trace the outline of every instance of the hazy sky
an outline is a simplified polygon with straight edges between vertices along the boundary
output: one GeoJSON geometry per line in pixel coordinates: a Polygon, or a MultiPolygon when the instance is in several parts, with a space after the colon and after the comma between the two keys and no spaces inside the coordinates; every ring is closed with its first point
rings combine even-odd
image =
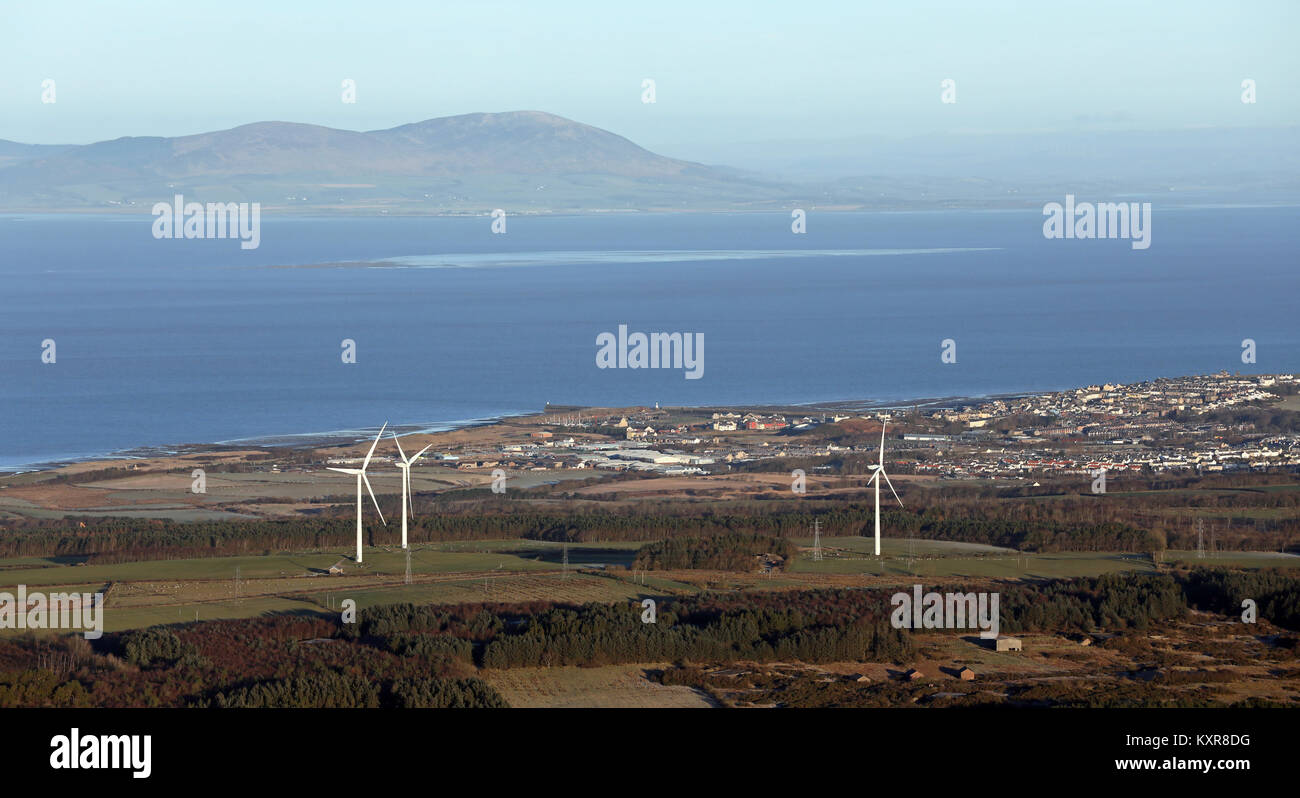
{"type": "Polygon", "coordinates": [[[1070,129],[1085,126],[1149,128],[1300,124],[1300,2],[952,2],[609,2],[235,2],[54,2],[7,3],[0,47],[0,138],[36,143],[82,143],[128,135],[180,135],[275,119],[365,130],[472,111],[545,110],[611,130],[655,150],[682,158],[717,150],[728,142],[950,132],[1070,129]],[[347,77],[357,82],[357,103],[342,104],[339,85],[347,77]],[[1241,103],[1241,81],[1257,81],[1257,104],[1241,103]],[[940,103],[940,82],[956,81],[957,103],[940,103]],[[642,79],[656,80],[656,103],[642,104],[642,79]],[[57,103],[41,103],[41,83],[56,80],[57,103]]]}

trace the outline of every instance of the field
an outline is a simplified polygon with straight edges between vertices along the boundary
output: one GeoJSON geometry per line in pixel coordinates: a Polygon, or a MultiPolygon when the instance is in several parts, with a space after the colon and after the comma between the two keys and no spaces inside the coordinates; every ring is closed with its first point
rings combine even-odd
{"type": "MultiPolygon", "coordinates": [[[[756,495],[775,494],[783,497],[790,494],[791,482],[789,474],[784,472],[743,472],[737,473],[682,477],[654,477],[588,485],[572,492],[579,497],[595,496],[616,497],[623,499],[661,499],[667,497],[707,498],[711,500],[734,499],[756,495]]],[[[810,474],[806,477],[806,488],[819,496],[865,494],[867,477],[861,476],[849,476],[810,474]]],[[[936,477],[904,474],[892,477],[902,483],[926,484],[936,482],[936,477]]]]}
{"type": "MultiPolygon", "coordinates": [[[[402,602],[442,604],[537,602],[619,602],[708,591],[764,590],[905,585],[915,580],[960,580],[1065,578],[1126,571],[1149,572],[1156,570],[1148,554],[1091,552],[1023,553],[986,545],[924,540],[882,539],[882,558],[871,556],[873,540],[860,537],[824,537],[822,561],[812,560],[811,539],[795,541],[802,547],[798,557],[784,568],[768,573],[737,573],[697,570],[627,571],[640,544],[627,542],[568,545],[556,543],[526,540],[492,540],[413,545],[408,582],[406,553],[395,547],[366,548],[364,565],[355,567],[349,550],[336,549],[254,556],[161,560],[107,564],[83,564],[75,558],[26,557],[0,561],[0,589],[9,590],[20,584],[46,592],[106,592],[105,626],[110,631],[186,621],[252,617],[257,615],[337,612],[343,599],[355,600],[359,608],[402,602]],[[327,573],[336,564],[343,573],[327,573]]],[[[1162,561],[1167,565],[1219,565],[1239,568],[1300,567],[1300,556],[1263,552],[1206,553],[1169,551],[1162,561]]]]}
{"type": "MultiPolygon", "coordinates": [[[[871,554],[874,542],[866,538],[823,537],[823,560],[813,561],[809,550],[803,551],[791,570],[796,574],[862,574],[870,576],[904,575],[921,577],[1026,578],[1067,578],[1125,571],[1154,571],[1155,567],[1147,554],[1092,552],[1026,553],[989,546],[941,541],[882,539],[882,556],[879,561],[871,554]]],[[[1300,556],[1265,552],[1224,552],[1197,558],[1195,552],[1168,551],[1164,556],[1164,563],[1217,565],[1247,568],[1300,567],[1300,556]]],[[[812,539],[801,539],[800,545],[811,547],[812,539]]]]}
{"type": "Polygon", "coordinates": [[[162,560],[86,565],[73,558],[17,558],[0,561],[0,589],[11,590],[21,584],[47,593],[106,591],[105,629],[111,631],[185,621],[242,618],[267,614],[336,613],[343,599],[355,600],[358,608],[402,602],[453,604],[479,602],[615,602],[690,589],[655,577],[641,583],[597,575],[600,568],[630,564],[638,543],[567,546],[568,566],[563,544],[518,539],[417,545],[410,552],[410,582],[406,578],[407,556],[398,548],[367,548],[363,566],[355,566],[349,553],[339,549],[256,556],[162,560]],[[343,574],[328,574],[333,564],[343,568],[343,574]]]}
{"type": "Polygon", "coordinates": [[[1125,705],[1131,705],[1134,686],[1149,684],[1162,693],[1160,700],[1209,701],[1222,704],[1257,699],[1293,705],[1300,695],[1295,671],[1284,666],[1294,654],[1274,648],[1267,637],[1243,632],[1238,622],[1200,612],[1191,612],[1185,620],[1165,624],[1158,630],[1130,635],[1112,642],[1106,632],[1082,645],[1081,641],[1051,634],[1022,634],[1023,652],[995,652],[972,635],[948,633],[916,634],[917,654],[905,663],[735,663],[707,674],[704,688],[725,706],[868,706],[872,695],[886,685],[897,685],[906,692],[894,698],[895,706],[975,703],[1002,704],[1012,693],[1027,689],[1082,704],[1128,694],[1125,705]],[[957,674],[963,666],[974,670],[974,681],[962,681],[957,674]],[[920,676],[911,682],[903,674],[914,669],[920,676]]]}
{"type": "Polygon", "coordinates": [[[645,679],[645,668],[656,666],[614,665],[590,668],[569,667],[527,668],[483,672],[482,676],[499,691],[513,707],[557,708],[562,707],[607,707],[616,708],[635,707],[682,708],[715,706],[715,701],[699,691],[686,686],[667,686],[645,679]]]}

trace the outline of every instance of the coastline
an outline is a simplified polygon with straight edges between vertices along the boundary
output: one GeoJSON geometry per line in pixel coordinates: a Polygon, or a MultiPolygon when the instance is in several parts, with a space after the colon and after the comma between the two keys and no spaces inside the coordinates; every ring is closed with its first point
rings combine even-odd
{"type": "MultiPolygon", "coordinates": [[[[52,470],[85,463],[172,457],[205,452],[253,449],[308,449],[353,444],[370,438],[379,428],[367,430],[342,430],[301,433],[288,433],[228,439],[220,441],[142,446],[112,451],[35,461],[14,465],[0,465],[0,476],[8,476],[52,470]]],[[[397,431],[400,436],[415,434],[430,434],[495,425],[509,419],[537,415],[531,412],[425,424],[401,424],[389,426],[390,431],[397,431]]]]}
{"type": "MultiPolygon", "coordinates": [[[[175,443],[142,446],[105,452],[79,454],[8,465],[0,464],[0,477],[47,471],[87,463],[171,457],[206,452],[248,449],[307,449],[349,445],[370,439],[380,428],[373,427],[368,429],[345,429],[315,432],[295,432],[227,439],[218,441],[175,443]]],[[[905,401],[856,399],[787,403],[744,403],[671,406],[663,409],[701,410],[742,408],[759,412],[791,412],[891,410],[918,407],[934,409],[965,406],[1000,399],[1014,399],[1049,394],[1053,391],[1023,391],[971,396],[923,397],[905,401]]],[[[593,407],[585,405],[547,405],[536,411],[417,424],[407,423],[390,424],[388,429],[401,437],[416,434],[431,434],[498,425],[508,420],[543,416],[549,413],[586,411],[593,407]]]]}
{"type": "MultiPolygon", "coordinates": [[[[0,477],[55,470],[70,466],[96,462],[142,460],[164,457],[176,457],[208,452],[228,452],[250,450],[296,450],[350,446],[370,439],[380,428],[370,427],[313,432],[294,432],[224,439],[219,441],[161,444],[35,460],[23,463],[0,464],[0,477]]],[[[654,406],[659,409],[701,412],[742,409],[751,412],[793,415],[819,413],[859,413],[913,409],[940,410],[968,408],[991,402],[1023,400],[1082,390],[1085,386],[1075,384],[1046,390],[1024,391],[1005,391],[985,394],[920,397],[898,400],[840,399],[780,403],[766,402],[654,406]]],[[[421,423],[387,423],[388,432],[399,437],[445,433],[494,426],[516,419],[535,419],[554,414],[606,411],[606,415],[638,409],[648,409],[648,405],[601,406],[545,403],[539,410],[421,423]]],[[[1190,379],[1209,375],[1150,376],[1145,381],[1190,379]]]]}

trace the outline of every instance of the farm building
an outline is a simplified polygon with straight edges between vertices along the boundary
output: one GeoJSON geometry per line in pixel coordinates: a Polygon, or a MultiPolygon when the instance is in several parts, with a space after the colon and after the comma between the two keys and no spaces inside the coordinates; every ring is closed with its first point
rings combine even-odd
{"type": "Polygon", "coordinates": [[[904,678],[910,681],[912,681],[924,678],[925,675],[917,669],[911,669],[905,673],[904,678]]]}
{"type": "Polygon", "coordinates": [[[998,651],[1022,651],[1022,642],[1019,638],[1003,637],[998,637],[995,641],[995,649],[998,651]]]}
{"type": "Polygon", "coordinates": [[[962,667],[958,673],[959,678],[964,681],[974,681],[976,674],[970,667],[962,667]]]}

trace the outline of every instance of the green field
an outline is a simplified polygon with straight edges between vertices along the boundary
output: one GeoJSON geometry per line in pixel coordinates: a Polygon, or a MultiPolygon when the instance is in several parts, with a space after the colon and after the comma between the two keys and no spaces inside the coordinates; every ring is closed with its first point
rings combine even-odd
{"type": "Polygon", "coordinates": [[[975,556],[971,557],[922,555],[911,558],[904,555],[883,556],[879,560],[870,556],[859,558],[828,558],[818,562],[802,556],[795,564],[793,570],[796,574],[812,574],[816,573],[953,577],[1005,578],[1010,579],[1068,578],[1124,571],[1152,571],[1153,567],[1147,555],[1111,553],[1071,553],[975,556]]]}
{"type": "MultiPolygon", "coordinates": [[[[882,558],[872,556],[873,540],[861,537],[823,537],[824,560],[814,561],[806,549],[785,570],[755,581],[752,574],[731,579],[704,572],[698,582],[678,572],[673,580],[657,574],[626,571],[641,543],[572,544],[567,547],[569,568],[563,568],[565,545],[520,539],[414,545],[409,558],[413,583],[404,583],[407,555],[397,548],[367,548],[364,567],[355,568],[347,550],[334,550],[218,558],[162,560],[78,566],[77,559],[28,557],[0,560],[0,590],[11,590],[21,583],[46,592],[95,592],[114,582],[105,613],[107,632],[151,625],[293,613],[334,614],[343,598],[355,600],[359,608],[401,602],[444,604],[488,602],[617,602],[655,596],[690,594],[707,587],[714,590],[795,588],[820,583],[809,576],[847,574],[905,579],[930,577],[1031,579],[1091,576],[1122,571],[1152,571],[1154,567],[1147,554],[1074,552],[1035,554],[982,545],[930,540],[882,539],[882,558]],[[340,578],[322,574],[337,562],[345,572],[340,578]],[[596,570],[612,566],[621,567],[601,577],[596,570]]],[[[1265,552],[1225,552],[1198,558],[1195,552],[1169,551],[1163,563],[1243,568],[1300,567],[1299,556],[1265,552]]],[[[796,542],[810,547],[810,538],[796,542]]]]}
{"type": "Polygon", "coordinates": [[[1195,551],[1170,551],[1165,553],[1164,562],[1192,566],[1227,567],[1248,569],[1261,568],[1293,568],[1300,567],[1300,556],[1273,552],[1207,552],[1200,558],[1195,551]]]}
{"type": "Polygon", "coordinates": [[[150,607],[106,608],[104,612],[104,631],[108,633],[143,627],[202,621],[248,618],[274,614],[324,614],[323,608],[308,600],[296,597],[272,597],[251,598],[238,601],[208,602],[175,606],[150,607]]]}
{"type": "Polygon", "coordinates": [[[110,607],[105,613],[105,630],[110,632],[152,625],[191,622],[195,620],[233,619],[273,614],[309,614],[323,616],[336,615],[344,599],[355,600],[358,610],[394,603],[451,604],[486,602],[510,603],[543,600],[580,603],[599,601],[610,602],[640,598],[644,593],[628,583],[586,574],[549,574],[515,575],[487,578],[468,577],[462,580],[371,588],[363,587],[330,589],[323,585],[320,590],[287,596],[259,596],[239,600],[215,601],[156,607],[110,607]]]}
{"type": "MultiPolygon", "coordinates": [[[[395,577],[406,572],[406,554],[397,547],[367,547],[360,570],[352,562],[352,547],[267,555],[144,561],[95,565],[76,565],[68,558],[20,558],[0,561],[0,585],[58,585],[125,580],[227,580],[234,577],[236,568],[243,579],[292,577],[325,570],[337,562],[345,573],[388,574],[395,577]]],[[[465,571],[549,571],[563,566],[564,552],[561,543],[530,541],[486,541],[469,543],[429,543],[411,547],[411,574],[450,573],[465,571]]],[[[569,568],[629,564],[641,543],[584,543],[568,547],[569,568]]]]}
{"type": "MultiPolygon", "coordinates": [[[[911,540],[881,537],[881,555],[886,557],[907,555],[911,552],[918,556],[928,555],[949,556],[963,556],[981,554],[1016,554],[1016,550],[984,544],[918,539],[911,540]]],[[[858,553],[874,556],[874,538],[858,536],[831,537],[822,536],[822,546],[827,549],[842,549],[858,553]]],[[[813,538],[796,538],[792,540],[800,546],[811,547],[813,543],[813,538]]]]}
{"type": "Polygon", "coordinates": [[[518,540],[491,540],[414,545],[410,553],[411,585],[402,582],[407,566],[407,554],[398,548],[365,548],[363,566],[355,567],[349,548],[253,556],[178,559],[86,565],[77,557],[28,557],[0,560],[0,590],[13,590],[19,583],[43,592],[97,592],[114,583],[104,615],[107,632],[152,625],[290,613],[333,614],[343,598],[355,600],[359,608],[402,602],[445,604],[485,602],[611,602],[691,589],[684,585],[652,577],[643,585],[630,578],[618,579],[579,573],[579,569],[629,565],[641,544],[624,542],[594,545],[518,540]],[[345,571],[340,578],[324,574],[335,563],[345,571]],[[243,597],[237,599],[236,572],[243,597]]]}
{"type": "MultiPolygon", "coordinates": [[[[882,539],[882,557],[878,559],[873,556],[874,540],[860,537],[823,537],[824,560],[811,560],[811,552],[803,551],[789,569],[796,574],[846,574],[1013,578],[1069,578],[1127,571],[1154,571],[1148,554],[1096,552],[1025,553],[984,545],[926,540],[882,539]]],[[[1268,552],[1224,552],[1197,560],[1195,552],[1168,551],[1162,561],[1167,564],[1208,565],[1243,568],[1300,567],[1300,556],[1268,552]]],[[[798,541],[802,545],[811,546],[811,538],[798,541]]]]}

